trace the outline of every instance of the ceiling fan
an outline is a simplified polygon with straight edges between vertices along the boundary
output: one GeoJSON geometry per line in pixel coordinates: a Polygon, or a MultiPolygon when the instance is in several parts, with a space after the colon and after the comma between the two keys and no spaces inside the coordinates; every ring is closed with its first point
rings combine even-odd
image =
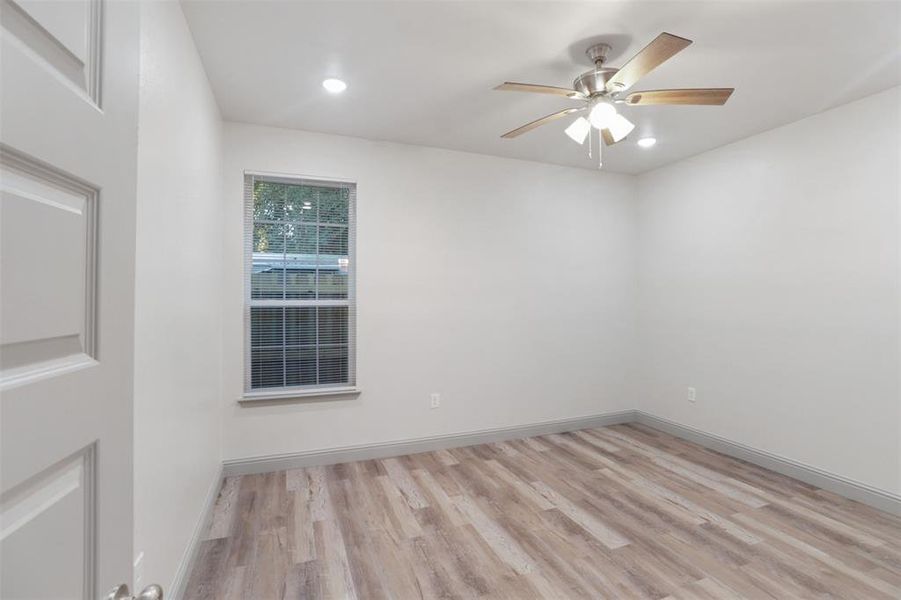
{"type": "MultiPolygon", "coordinates": [[[[493,89],[500,90],[550,94],[582,102],[582,106],[567,108],[543,117],[503,134],[501,138],[512,139],[548,123],[566,116],[587,111],[587,119],[580,115],[564,132],[580,145],[589,140],[588,153],[591,157],[591,128],[598,129],[606,145],[612,145],[624,139],[634,128],[634,124],[617,112],[615,105],[637,106],[660,105],[724,105],[735,88],[664,89],[626,93],[639,79],[688,46],[693,41],[665,32],[659,35],[619,69],[604,66],[611,45],[604,43],[592,45],[585,52],[596,68],[578,75],[571,88],[510,82],[506,82],[493,89]]],[[[599,157],[601,145],[598,141],[599,157]]]]}

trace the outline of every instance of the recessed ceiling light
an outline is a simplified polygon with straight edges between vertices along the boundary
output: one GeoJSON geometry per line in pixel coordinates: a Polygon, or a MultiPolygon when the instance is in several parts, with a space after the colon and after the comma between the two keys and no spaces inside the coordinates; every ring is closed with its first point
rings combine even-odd
{"type": "Polygon", "coordinates": [[[649,148],[655,145],[657,140],[653,137],[646,137],[638,140],[637,143],[640,147],[645,148],[649,148]]]}
{"type": "Polygon", "coordinates": [[[323,81],[322,84],[325,89],[331,93],[335,94],[343,92],[347,88],[347,84],[343,81],[338,79],[331,78],[323,81]]]}

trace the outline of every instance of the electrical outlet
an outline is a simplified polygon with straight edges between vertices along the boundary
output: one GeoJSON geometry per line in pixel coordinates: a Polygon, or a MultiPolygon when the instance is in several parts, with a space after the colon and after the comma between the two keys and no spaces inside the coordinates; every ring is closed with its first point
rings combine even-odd
{"type": "Polygon", "coordinates": [[[696,389],[693,387],[688,387],[687,390],[687,400],[692,403],[696,403],[696,389]]]}
{"type": "Polygon", "coordinates": [[[140,552],[135,559],[133,563],[134,584],[134,588],[140,590],[143,586],[144,572],[143,565],[144,553],[140,552]]]}
{"type": "Polygon", "coordinates": [[[435,409],[439,407],[441,403],[441,397],[439,393],[431,393],[430,396],[430,408],[435,409]]]}

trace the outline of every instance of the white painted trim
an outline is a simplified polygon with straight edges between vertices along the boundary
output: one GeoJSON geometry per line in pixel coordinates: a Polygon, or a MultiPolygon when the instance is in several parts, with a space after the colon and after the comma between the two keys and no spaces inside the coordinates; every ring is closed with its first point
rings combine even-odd
{"type": "Polygon", "coordinates": [[[172,600],[181,600],[185,592],[192,571],[198,556],[204,533],[208,528],[213,515],[215,505],[224,477],[223,468],[220,467],[209,488],[206,496],[201,514],[180,562],[178,569],[169,590],[165,591],[165,597],[172,600]]]}
{"type": "Polygon", "coordinates": [[[336,387],[303,388],[293,389],[279,389],[275,391],[268,392],[264,391],[250,392],[245,392],[237,402],[251,404],[255,402],[266,401],[276,401],[296,399],[299,400],[315,397],[357,395],[361,393],[360,387],[352,386],[336,387]]]}
{"type": "Polygon", "coordinates": [[[635,420],[633,409],[616,412],[513,426],[403,440],[399,440],[323,449],[294,453],[263,456],[223,461],[225,476],[259,473],[312,466],[324,465],[396,456],[507,440],[631,422],[635,420]]]}
{"type": "MultiPolygon", "coordinates": [[[[99,189],[79,178],[0,143],[0,170],[8,170],[35,183],[57,189],[83,200],[83,208],[65,207],[55,202],[50,202],[50,206],[84,216],[84,331],[61,336],[4,344],[5,362],[9,363],[22,348],[30,348],[28,359],[16,364],[21,357],[13,361],[14,367],[0,368],[0,391],[33,383],[40,380],[58,376],[98,364],[97,339],[98,265],[99,189]],[[66,350],[55,356],[44,354],[48,351],[66,350]],[[61,347],[60,343],[70,339],[75,343],[61,347]]],[[[47,199],[5,183],[1,186],[5,192],[47,204],[47,199]]],[[[99,7],[93,6],[100,0],[94,0],[91,11],[100,11],[99,7]]]]}
{"type": "Polygon", "coordinates": [[[0,391],[6,391],[14,388],[32,384],[45,379],[62,375],[98,365],[98,361],[83,353],[71,355],[35,363],[17,368],[7,369],[0,376],[0,391]]]}
{"type": "Polygon", "coordinates": [[[327,183],[358,184],[357,180],[339,177],[327,177],[302,175],[294,173],[277,172],[253,170],[244,169],[244,175],[256,176],[275,179],[281,179],[289,183],[294,182],[298,179],[308,180],[315,182],[327,183]]]}
{"type": "Polygon", "coordinates": [[[730,456],[779,473],[884,511],[901,516],[901,496],[868,485],[806,464],[755,448],[663,418],[655,416],[637,409],[635,413],[637,422],[730,456]]]}
{"type": "MultiPolygon", "coordinates": [[[[357,182],[296,175],[268,175],[245,170],[243,190],[244,198],[244,390],[239,402],[259,400],[272,400],[331,395],[318,392],[326,388],[332,388],[341,393],[358,393],[355,388],[357,384],[356,365],[357,340],[356,335],[356,223],[357,182]],[[253,246],[254,230],[254,207],[253,192],[256,180],[294,185],[310,184],[348,190],[348,206],[347,223],[343,226],[347,231],[347,296],[343,299],[290,300],[256,299],[252,297],[253,246]],[[346,343],[348,355],[347,380],[332,386],[319,383],[319,359],[317,354],[317,386],[290,386],[254,389],[252,385],[252,371],[251,314],[255,307],[286,307],[290,306],[347,307],[347,339],[346,343]]],[[[316,339],[316,348],[320,348],[318,333],[316,339]]],[[[310,224],[322,225],[318,220],[310,224]]]]}

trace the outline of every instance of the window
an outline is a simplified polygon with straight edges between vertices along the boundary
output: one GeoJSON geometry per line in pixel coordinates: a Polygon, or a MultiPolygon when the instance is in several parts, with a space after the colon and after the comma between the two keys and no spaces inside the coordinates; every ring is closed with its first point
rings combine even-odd
{"type": "Polygon", "coordinates": [[[355,386],[354,214],[355,184],[308,179],[245,175],[245,182],[246,323],[245,390],[249,396],[265,394],[320,392],[355,386]]]}

